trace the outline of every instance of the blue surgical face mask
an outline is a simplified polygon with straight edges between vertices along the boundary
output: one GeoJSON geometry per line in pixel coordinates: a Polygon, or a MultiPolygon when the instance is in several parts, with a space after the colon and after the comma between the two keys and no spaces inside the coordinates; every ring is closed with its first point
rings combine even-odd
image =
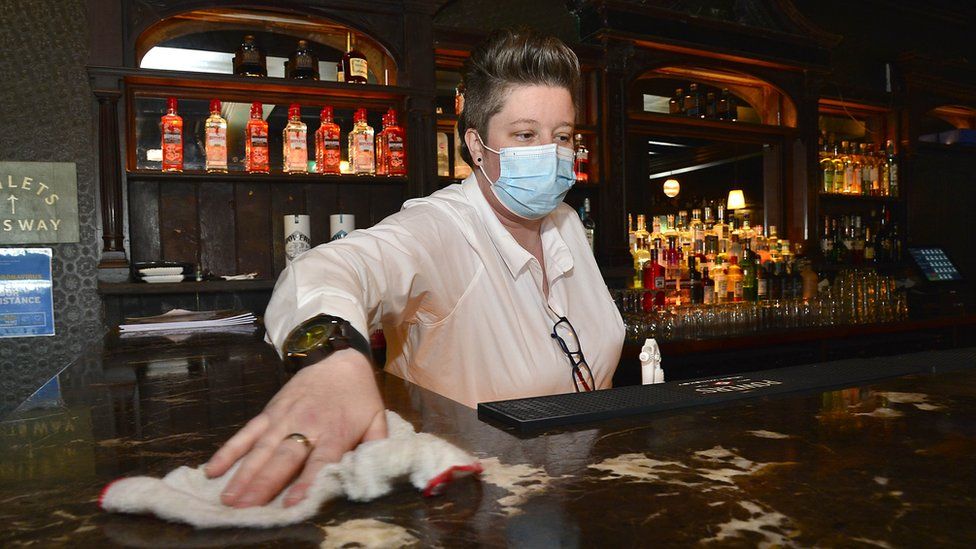
{"type": "Polygon", "coordinates": [[[571,149],[554,144],[520,147],[504,147],[499,150],[490,149],[482,140],[482,145],[488,150],[499,155],[500,173],[498,180],[492,182],[485,172],[483,166],[478,165],[486,179],[490,182],[495,195],[502,204],[513,213],[524,218],[534,220],[544,217],[554,210],[563,200],[568,191],[575,184],[575,173],[573,167],[573,153],[571,149]]]}

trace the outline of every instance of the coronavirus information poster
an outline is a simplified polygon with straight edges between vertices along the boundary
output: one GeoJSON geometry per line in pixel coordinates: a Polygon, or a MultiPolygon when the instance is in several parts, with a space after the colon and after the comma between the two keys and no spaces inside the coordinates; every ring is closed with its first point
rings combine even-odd
{"type": "Polygon", "coordinates": [[[55,332],[54,327],[51,260],[52,252],[50,248],[0,248],[0,338],[43,336],[53,336],[55,332]]]}

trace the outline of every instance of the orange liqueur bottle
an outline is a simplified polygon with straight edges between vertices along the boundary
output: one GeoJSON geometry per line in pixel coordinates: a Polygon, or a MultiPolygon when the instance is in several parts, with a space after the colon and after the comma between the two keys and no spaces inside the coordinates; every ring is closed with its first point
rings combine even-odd
{"type": "Polygon", "coordinates": [[[161,117],[162,171],[169,172],[183,172],[183,145],[182,141],[183,125],[183,120],[177,113],[177,99],[170,97],[167,102],[167,114],[161,117]]]}
{"type": "Polygon", "coordinates": [[[404,130],[397,124],[397,114],[395,110],[391,108],[386,114],[387,120],[387,125],[385,130],[386,136],[384,140],[386,151],[384,156],[387,167],[386,175],[393,176],[406,176],[406,164],[404,130]]]}
{"type": "Polygon", "coordinates": [[[316,169],[319,174],[340,174],[341,151],[340,146],[340,126],[333,121],[333,109],[330,105],[322,108],[320,115],[320,128],[315,132],[316,154],[316,169]]]}
{"type": "Polygon", "coordinates": [[[389,122],[389,113],[385,113],[382,117],[382,130],[376,137],[375,147],[376,155],[376,175],[388,175],[388,146],[387,141],[389,122]]]}
{"type": "Polygon", "coordinates": [[[227,155],[227,122],[221,115],[221,102],[217,99],[213,99],[210,104],[210,116],[205,123],[205,168],[208,173],[224,173],[228,172],[227,155]]]}
{"type": "Polygon", "coordinates": [[[245,170],[249,173],[269,173],[269,158],[268,123],[262,119],[262,103],[254,102],[251,107],[250,119],[246,125],[245,152],[245,170]]]}

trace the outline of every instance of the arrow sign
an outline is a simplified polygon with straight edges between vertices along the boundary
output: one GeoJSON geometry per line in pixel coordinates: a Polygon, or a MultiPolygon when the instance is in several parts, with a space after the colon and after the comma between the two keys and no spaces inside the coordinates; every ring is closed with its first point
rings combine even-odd
{"type": "Polygon", "coordinates": [[[11,214],[16,214],[16,211],[15,204],[18,199],[16,196],[12,195],[7,199],[10,202],[12,211],[11,214]]]}

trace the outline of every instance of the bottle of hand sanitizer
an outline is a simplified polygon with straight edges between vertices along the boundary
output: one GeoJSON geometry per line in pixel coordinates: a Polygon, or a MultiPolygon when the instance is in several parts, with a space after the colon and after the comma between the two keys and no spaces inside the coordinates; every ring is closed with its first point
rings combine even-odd
{"type": "Polygon", "coordinates": [[[655,339],[647,338],[638,357],[641,363],[642,380],[642,384],[664,383],[664,372],[661,366],[661,355],[659,347],[655,339]]]}

